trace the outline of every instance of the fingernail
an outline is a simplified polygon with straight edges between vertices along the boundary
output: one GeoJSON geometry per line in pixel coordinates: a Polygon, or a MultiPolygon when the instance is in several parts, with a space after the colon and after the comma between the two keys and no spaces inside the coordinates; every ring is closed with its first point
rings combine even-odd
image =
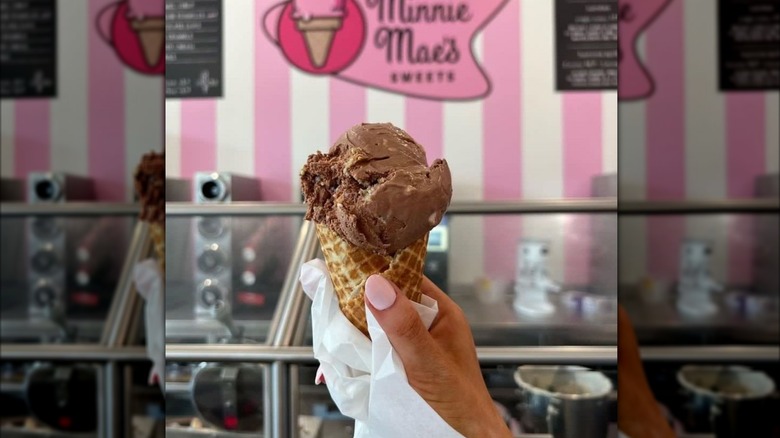
{"type": "Polygon", "coordinates": [[[392,306],[396,299],[396,292],[391,283],[381,275],[375,274],[368,278],[365,285],[365,293],[366,297],[373,307],[374,307],[378,310],[384,310],[392,306]]]}
{"type": "Polygon", "coordinates": [[[318,369],[316,373],[315,380],[315,384],[318,385],[324,382],[325,380],[324,375],[321,368],[322,367],[318,368],[318,369]]]}

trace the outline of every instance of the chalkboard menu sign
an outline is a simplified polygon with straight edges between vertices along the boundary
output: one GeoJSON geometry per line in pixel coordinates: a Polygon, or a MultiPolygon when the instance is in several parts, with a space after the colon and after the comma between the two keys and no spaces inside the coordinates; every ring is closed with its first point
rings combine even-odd
{"type": "Polygon", "coordinates": [[[780,89],[780,0],[719,0],[719,46],[720,86],[721,90],[757,90],[780,89]]]}
{"type": "Polygon", "coordinates": [[[165,89],[167,97],[189,98],[208,97],[221,97],[223,89],[222,54],[222,0],[166,0],[166,42],[165,46],[166,62],[165,89]]]}
{"type": "Polygon", "coordinates": [[[0,98],[55,98],[57,89],[56,72],[56,15],[55,0],[0,0],[0,64],[0,98]]]}
{"type": "Polygon", "coordinates": [[[594,90],[617,89],[618,81],[618,0],[556,0],[555,6],[556,24],[556,75],[557,91],[575,90],[594,90]]]}

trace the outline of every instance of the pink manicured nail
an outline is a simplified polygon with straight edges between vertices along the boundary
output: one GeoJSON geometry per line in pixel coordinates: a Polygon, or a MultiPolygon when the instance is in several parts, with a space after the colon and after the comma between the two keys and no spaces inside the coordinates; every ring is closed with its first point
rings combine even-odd
{"type": "Polygon", "coordinates": [[[369,302],[378,310],[384,310],[392,306],[396,299],[396,293],[391,283],[381,275],[375,274],[368,278],[365,285],[365,295],[369,302]]]}
{"type": "Polygon", "coordinates": [[[321,367],[317,370],[315,378],[315,384],[318,385],[324,382],[325,382],[324,374],[323,373],[321,367]]]}

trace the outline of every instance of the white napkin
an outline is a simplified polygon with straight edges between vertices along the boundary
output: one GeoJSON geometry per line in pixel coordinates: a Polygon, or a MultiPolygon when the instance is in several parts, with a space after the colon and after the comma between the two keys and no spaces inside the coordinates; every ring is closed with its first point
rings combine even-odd
{"type": "MultiPolygon", "coordinates": [[[[419,395],[409,384],[400,358],[394,350],[387,336],[367,308],[366,313],[371,341],[351,324],[341,311],[324,261],[317,259],[306,263],[301,267],[300,280],[305,292],[312,300],[313,349],[332,399],[343,414],[356,420],[354,438],[441,437],[463,437],[444,421],[419,395]]],[[[439,311],[435,300],[423,295],[421,304],[412,303],[428,329],[439,311]]]]}
{"type": "Polygon", "coordinates": [[[140,262],[134,267],[133,276],[136,289],[146,302],[145,309],[145,320],[147,356],[153,363],[148,379],[150,385],[157,383],[161,385],[165,364],[164,351],[164,337],[160,335],[164,332],[164,298],[161,273],[158,262],[152,258],[140,262]]]}

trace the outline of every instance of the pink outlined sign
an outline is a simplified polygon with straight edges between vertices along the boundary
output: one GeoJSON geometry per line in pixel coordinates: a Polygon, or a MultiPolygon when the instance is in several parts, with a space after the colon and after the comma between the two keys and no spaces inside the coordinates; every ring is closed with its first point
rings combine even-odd
{"type": "Polygon", "coordinates": [[[403,0],[291,0],[275,5],[265,12],[261,24],[268,38],[276,44],[288,62],[302,71],[317,75],[332,75],[348,82],[409,96],[434,100],[480,100],[490,94],[491,86],[488,76],[476,59],[473,52],[473,38],[481,31],[509,0],[437,0],[408,2],[403,0]]]}
{"type": "Polygon", "coordinates": [[[673,0],[619,0],[619,81],[618,94],[619,100],[625,101],[646,99],[654,93],[655,84],[650,72],[642,63],[636,50],[637,39],[663,11],[666,6],[673,0]]]}

